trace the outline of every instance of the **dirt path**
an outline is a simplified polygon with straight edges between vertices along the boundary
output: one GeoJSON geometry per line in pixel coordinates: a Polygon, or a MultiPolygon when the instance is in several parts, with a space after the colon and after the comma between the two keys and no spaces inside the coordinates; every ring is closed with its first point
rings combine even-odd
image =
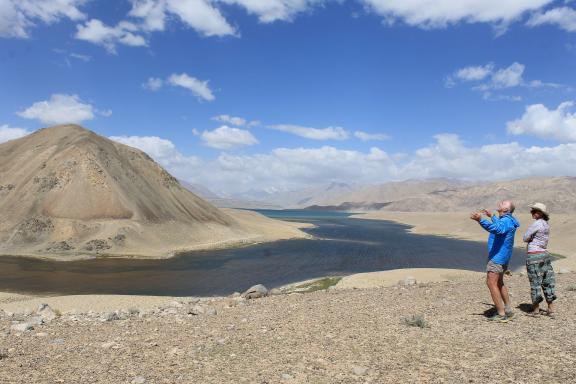
{"type": "MultiPolygon", "coordinates": [[[[217,314],[188,315],[190,305],[186,300],[139,314],[134,310],[123,320],[101,321],[101,314],[83,314],[65,313],[51,323],[23,333],[10,331],[12,323],[19,315],[2,314],[0,325],[0,383],[334,383],[385,383],[412,382],[489,383],[572,382],[576,374],[576,293],[576,274],[559,275],[559,313],[556,319],[527,317],[517,308],[515,320],[506,324],[492,324],[482,314],[490,309],[488,292],[481,280],[433,283],[409,287],[321,291],[313,293],[276,296],[256,300],[224,299],[199,304],[215,307],[217,314]],[[408,327],[402,320],[412,315],[424,316],[430,328],[408,327]]],[[[509,281],[515,304],[527,303],[529,290],[526,277],[514,276],[509,281]]]]}

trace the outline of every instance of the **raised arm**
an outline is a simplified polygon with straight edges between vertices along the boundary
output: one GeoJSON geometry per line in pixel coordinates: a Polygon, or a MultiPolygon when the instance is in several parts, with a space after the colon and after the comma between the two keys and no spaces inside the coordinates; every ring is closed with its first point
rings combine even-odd
{"type": "Polygon", "coordinates": [[[492,221],[488,221],[487,219],[483,219],[479,221],[479,224],[487,231],[494,234],[504,234],[508,232],[513,226],[512,220],[499,218],[495,215],[491,217],[492,221]]]}

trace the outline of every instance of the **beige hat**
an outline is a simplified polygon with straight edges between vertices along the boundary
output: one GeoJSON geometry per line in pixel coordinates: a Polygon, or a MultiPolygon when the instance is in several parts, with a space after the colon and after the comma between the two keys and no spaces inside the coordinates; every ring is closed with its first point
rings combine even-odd
{"type": "Polygon", "coordinates": [[[529,208],[532,210],[537,210],[541,212],[546,216],[549,216],[549,213],[545,204],[541,203],[535,203],[529,208]]]}

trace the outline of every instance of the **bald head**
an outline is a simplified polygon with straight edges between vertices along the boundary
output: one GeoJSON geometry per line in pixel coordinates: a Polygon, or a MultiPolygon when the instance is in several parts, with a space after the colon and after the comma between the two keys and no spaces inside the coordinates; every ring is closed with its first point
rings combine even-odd
{"type": "Polygon", "coordinates": [[[512,213],[515,211],[515,207],[514,203],[510,200],[505,200],[499,203],[499,210],[504,214],[508,213],[512,213]]]}

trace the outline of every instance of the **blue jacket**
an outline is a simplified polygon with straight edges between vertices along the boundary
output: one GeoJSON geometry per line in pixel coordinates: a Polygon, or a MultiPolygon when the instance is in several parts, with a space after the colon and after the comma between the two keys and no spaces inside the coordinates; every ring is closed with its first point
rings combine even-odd
{"type": "Polygon", "coordinates": [[[494,215],[492,216],[491,221],[484,219],[480,220],[480,224],[486,231],[490,232],[488,243],[488,250],[489,252],[488,259],[494,263],[503,265],[508,264],[513,252],[514,240],[516,230],[520,225],[517,219],[510,214],[506,214],[501,217],[494,215]]]}

